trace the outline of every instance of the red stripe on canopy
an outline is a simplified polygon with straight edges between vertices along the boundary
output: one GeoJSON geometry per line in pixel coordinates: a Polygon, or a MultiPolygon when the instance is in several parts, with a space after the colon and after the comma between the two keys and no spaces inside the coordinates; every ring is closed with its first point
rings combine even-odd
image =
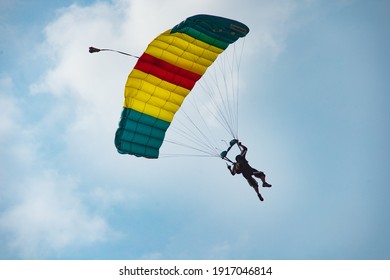
{"type": "Polygon", "coordinates": [[[134,68],[143,72],[149,74],[153,75],[163,80],[190,90],[194,87],[195,83],[201,78],[201,75],[197,74],[174,65],[170,63],[155,57],[146,53],[144,53],[139,59],[134,68]]]}

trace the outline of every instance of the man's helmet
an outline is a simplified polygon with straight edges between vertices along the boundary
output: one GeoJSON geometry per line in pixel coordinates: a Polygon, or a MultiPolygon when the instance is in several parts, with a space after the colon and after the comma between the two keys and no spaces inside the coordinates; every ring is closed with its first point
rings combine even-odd
{"type": "Polygon", "coordinates": [[[245,158],[241,155],[237,155],[235,159],[237,162],[242,162],[244,159],[245,158]]]}

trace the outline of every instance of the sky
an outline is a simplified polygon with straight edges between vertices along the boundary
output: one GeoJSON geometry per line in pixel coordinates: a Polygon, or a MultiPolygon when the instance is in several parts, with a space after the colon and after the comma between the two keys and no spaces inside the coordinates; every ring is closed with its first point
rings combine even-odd
{"type": "Polygon", "coordinates": [[[49,1],[3,0],[0,4],[0,181],[0,259],[322,259],[390,259],[390,188],[390,144],[389,81],[390,65],[389,2],[385,1],[344,0],[340,1],[310,0],[250,1],[212,0],[175,0],[49,1]],[[88,54],[88,47],[114,48],[140,55],[153,38],[190,16],[201,12],[235,19],[249,25],[250,31],[243,44],[244,49],[240,66],[239,138],[248,148],[247,158],[252,166],[265,172],[272,188],[260,189],[265,201],[261,203],[243,177],[230,175],[224,162],[217,158],[172,157],[152,160],[117,154],[114,138],[122,108],[124,83],[136,60],[113,53],[88,54]]]}

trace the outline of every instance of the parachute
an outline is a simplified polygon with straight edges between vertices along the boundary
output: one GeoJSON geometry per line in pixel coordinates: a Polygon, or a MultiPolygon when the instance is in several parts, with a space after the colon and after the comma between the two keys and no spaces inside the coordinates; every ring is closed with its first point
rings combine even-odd
{"type": "Polygon", "coordinates": [[[249,32],[249,28],[244,24],[234,20],[211,15],[194,15],[158,36],[150,43],[145,51],[138,59],[127,80],[124,93],[125,97],[123,109],[115,137],[115,145],[119,153],[134,155],[138,157],[152,158],[159,158],[159,149],[162,145],[167,131],[176,113],[189,93],[208,68],[227,47],[249,32]]]}

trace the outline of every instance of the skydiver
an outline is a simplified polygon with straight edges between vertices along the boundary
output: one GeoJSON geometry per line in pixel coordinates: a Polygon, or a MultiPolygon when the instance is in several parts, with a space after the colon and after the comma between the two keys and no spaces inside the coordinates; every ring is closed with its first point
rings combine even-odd
{"type": "Polygon", "coordinates": [[[250,186],[253,187],[256,192],[258,197],[259,197],[260,201],[264,200],[260,193],[259,194],[259,189],[258,182],[251,176],[255,176],[256,178],[260,178],[263,184],[261,185],[264,187],[269,187],[273,186],[268,183],[267,183],[265,178],[266,176],[263,172],[251,167],[246,159],[247,147],[246,147],[240,142],[237,143],[240,148],[241,152],[240,154],[236,156],[236,162],[232,164],[234,165],[232,166],[227,164],[227,167],[232,175],[238,174],[242,174],[244,178],[246,178],[250,186]]]}

